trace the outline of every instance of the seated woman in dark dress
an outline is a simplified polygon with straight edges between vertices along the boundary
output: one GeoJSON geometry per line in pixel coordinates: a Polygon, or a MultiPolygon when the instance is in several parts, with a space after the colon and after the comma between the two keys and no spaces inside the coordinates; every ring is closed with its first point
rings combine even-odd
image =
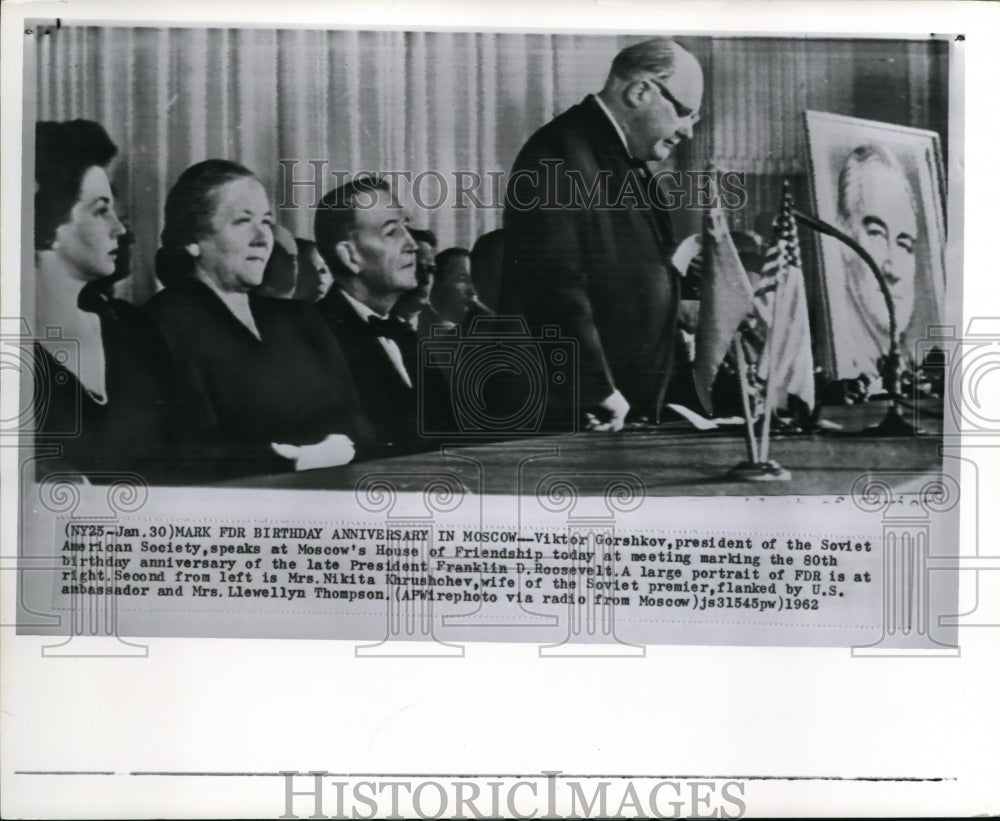
{"type": "Polygon", "coordinates": [[[167,357],[163,341],[135,306],[113,297],[113,283],[120,278],[119,241],[127,231],[116,216],[113,196],[106,169],[118,150],[102,127],[93,121],[78,120],[70,122],[39,122],[36,128],[35,261],[35,331],[36,461],[39,477],[55,472],[79,471],[94,481],[122,481],[122,473],[138,473],[142,480],[162,480],[166,454],[170,452],[170,387],[166,379],[167,357]]]}
{"type": "Polygon", "coordinates": [[[259,296],[251,291],[260,284],[273,246],[273,215],[264,188],[250,170],[227,160],[207,160],[186,169],[168,195],[156,271],[165,288],[147,303],[146,310],[166,340],[178,389],[179,419],[183,429],[182,457],[190,480],[209,481],[247,475],[339,465],[349,462],[366,439],[356,391],[338,344],[313,306],[299,301],[259,296]]]}

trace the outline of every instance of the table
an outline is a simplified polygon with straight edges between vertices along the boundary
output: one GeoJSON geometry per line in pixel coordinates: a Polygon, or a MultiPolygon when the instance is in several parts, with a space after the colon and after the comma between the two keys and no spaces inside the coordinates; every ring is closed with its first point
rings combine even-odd
{"type": "Polygon", "coordinates": [[[490,444],[448,446],[438,451],[358,463],[335,468],[241,478],[217,485],[221,487],[350,490],[376,475],[392,474],[394,487],[400,492],[423,491],[430,476],[444,474],[457,478],[466,490],[492,494],[517,494],[522,488],[534,488],[548,474],[569,475],[580,494],[601,494],[608,486],[611,477],[620,476],[625,483],[637,476],[648,496],[696,496],[847,495],[858,478],[875,470],[891,473],[889,483],[900,490],[921,485],[923,479],[941,470],[941,438],[940,407],[918,416],[923,431],[914,437],[875,437],[861,433],[866,426],[876,423],[886,414],[886,402],[870,402],[858,405],[824,408],[823,418],[842,426],[842,430],[793,435],[773,434],[770,456],[792,473],[789,482],[741,482],[727,476],[729,469],[746,457],[742,426],[699,432],[684,422],[668,422],[659,426],[613,433],[582,433],[574,435],[540,436],[490,444]]]}

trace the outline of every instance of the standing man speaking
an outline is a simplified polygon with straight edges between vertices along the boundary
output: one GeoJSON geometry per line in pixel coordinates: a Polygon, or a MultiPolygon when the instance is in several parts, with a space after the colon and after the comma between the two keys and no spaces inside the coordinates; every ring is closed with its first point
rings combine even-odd
{"type": "Polygon", "coordinates": [[[660,37],[630,46],[616,55],[604,87],[532,134],[517,157],[507,190],[504,219],[506,245],[501,300],[502,312],[523,314],[536,334],[544,326],[558,326],[563,336],[577,341],[579,373],[576,397],[555,391],[556,414],[563,426],[572,413],[590,430],[620,430],[631,410],[632,418],[656,416],[660,391],[671,373],[679,291],[677,276],[670,261],[674,246],[669,217],[661,204],[644,163],[665,160],[682,140],[691,137],[702,100],[703,76],[698,61],[675,41],[660,37]]]}

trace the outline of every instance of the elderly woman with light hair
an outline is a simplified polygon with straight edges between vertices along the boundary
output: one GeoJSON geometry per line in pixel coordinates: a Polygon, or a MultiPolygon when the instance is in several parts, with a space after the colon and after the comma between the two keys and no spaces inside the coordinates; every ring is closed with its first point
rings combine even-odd
{"type": "Polygon", "coordinates": [[[356,445],[367,441],[355,387],[339,346],[314,307],[301,301],[257,295],[274,242],[272,209],[262,184],[250,170],[232,161],[212,159],[186,169],[168,194],[156,273],[165,286],[145,307],[167,342],[181,397],[179,416],[183,425],[185,457],[191,479],[210,480],[341,465],[354,459],[356,445]]]}

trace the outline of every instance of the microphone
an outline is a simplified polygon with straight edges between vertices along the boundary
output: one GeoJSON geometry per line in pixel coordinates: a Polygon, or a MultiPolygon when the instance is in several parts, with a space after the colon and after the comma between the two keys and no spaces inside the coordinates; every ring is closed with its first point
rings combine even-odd
{"type": "Polygon", "coordinates": [[[895,307],[885,276],[870,254],[854,239],[837,228],[813,215],[794,208],[792,212],[797,222],[815,231],[832,237],[849,247],[862,258],[875,277],[886,305],[889,322],[889,349],[882,375],[883,383],[890,398],[890,406],[884,419],[879,424],[867,429],[865,433],[887,436],[911,436],[917,433],[916,428],[903,420],[899,410],[898,373],[900,357],[899,353],[898,328],[895,307]]]}

